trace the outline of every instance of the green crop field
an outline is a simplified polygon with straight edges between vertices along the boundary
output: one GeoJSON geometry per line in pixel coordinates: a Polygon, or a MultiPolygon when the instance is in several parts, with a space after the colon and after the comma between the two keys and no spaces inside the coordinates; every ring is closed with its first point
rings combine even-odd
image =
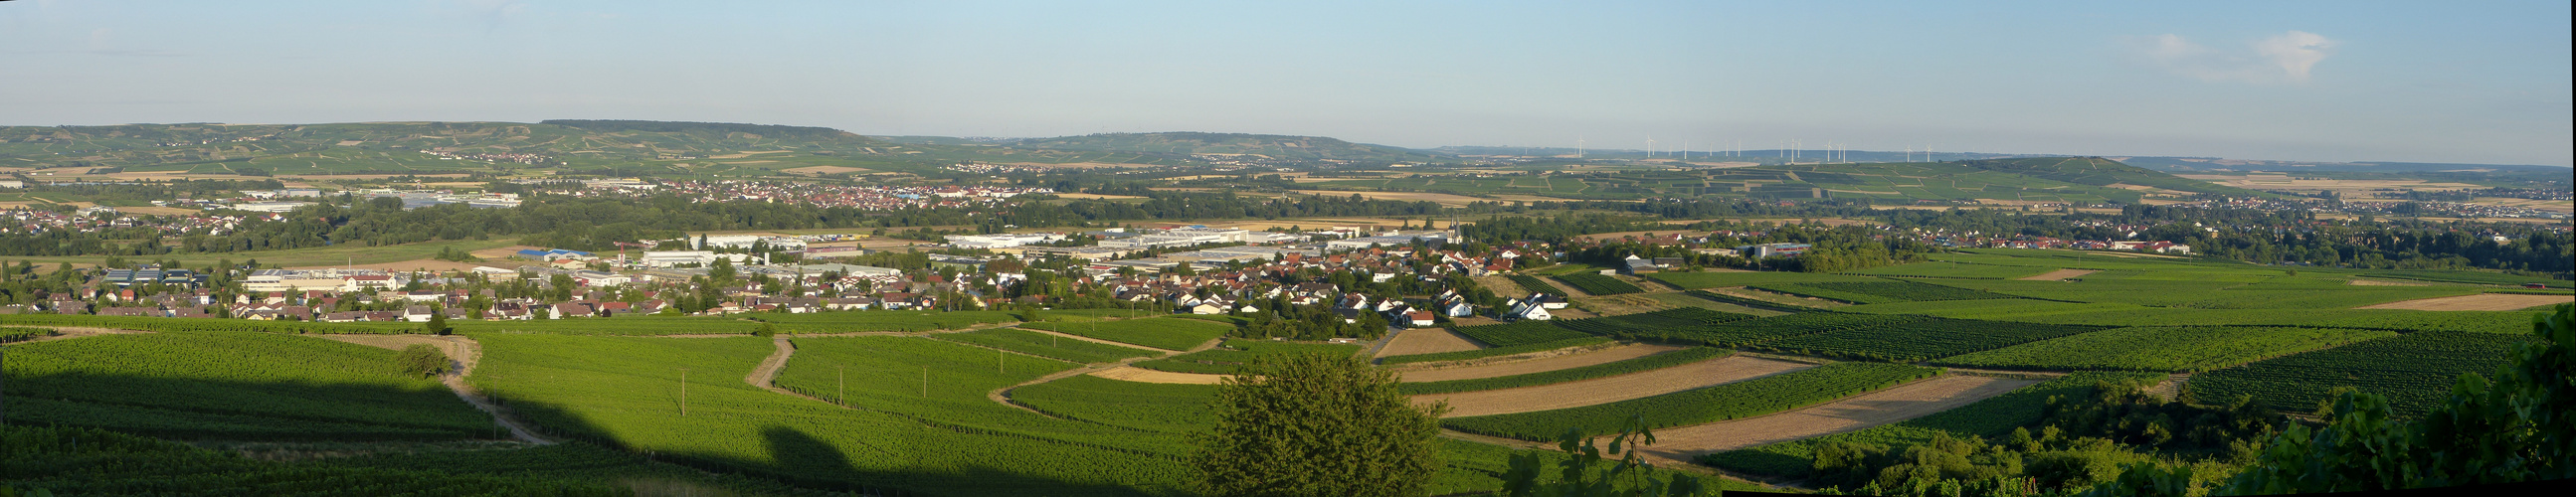
{"type": "Polygon", "coordinates": [[[1869,277],[1818,273],[1778,272],[1664,272],[1650,274],[1645,277],[1687,289],[1697,289],[1787,283],[1832,282],[1855,282],[1888,281],[1869,277]]]}
{"type": "Polygon", "coordinates": [[[1149,437],[1092,424],[1056,420],[990,403],[982,397],[994,383],[1042,374],[1069,364],[1008,354],[997,368],[994,351],[917,337],[800,338],[798,355],[781,376],[780,384],[837,390],[835,373],[849,370],[851,409],[764,391],[742,380],[773,348],[769,340],[754,337],[689,339],[506,334],[481,337],[486,355],[474,378],[546,431],[624,449],[655,452],[696,465],[832,487],[893,488],[956,494],[1021,493],[1040,489],[1057,494],[1126,494],[1174,485],[1183,478],[1170,437],[1149,437]],[[921,368],[931,367],[928,395],[921,395],[921,368]],[[1022,430],[1051,432],[1044,438],[1013,434],[1022,430]],[[923,413],[937,413],[939,420],[922,420],[923,413]],[[688,375],[683,402],[682,367],[688,375]]]}
{"type": "Polygon", "coordinates": [[[6,366],[9,422],[94,427],[177,438],[324,440],[426,440],[488,437],[495,426],[489,417],[468,406],[434,380],[398,374],[394,351],[300,336],[236,331],[165,331],[147,334],[99,336],[8,346],[6,366]]]}
{"type": "Polygon", "coordinates": [[[1242,339],[1228,339],[1218,348],[1159,359],[1136,362],[1135,366],[1149,369],[1188,373],[1231,374],[1244,365],[1260,360],[1294,354],[1315,354],[1352,355],[1360,350],[1359,345],[1306,343],[1242,339]]]}
{"type": "Polygon", "coordinates": [[[1889,316],[1827,312],[1809,312],[1683,328],[1625,328],[1622,336],[1635,339],[1694,343],[1724,347],[1748,346],[1791,337],[1841,330],[1887,328],[1923,321],[1928,318],[1912,316],[1889,316]]]}
{"type": "Polygon", "coordinates": [[[1992,439],[2042,420],[2050,398],[2076,399],[2094,397],[2095,386],[2101,382],[2143,384],[2164,380],[2163,374],[2118,372],[2077,372],[1967,405],[1918,418],[1845,433],[1705,455],[1699,462],[1731,471],[1778,477],[1806,478],[1813,464],[1813,448],[1823,444],[1841,442],[1879,445],[1896,449],[1929,443],[1937,436],[1992,439]]]}
{"type": "Polygon", "coordinates": [[[1157,354],[1136,348],[1103,344],[1008,328],[997,328],[958,333],[948,333],[931,335],[937,339],[1000,349],[1078,363],[1106,363],[1132,357],[1143,357],[1157,354]]]}
{"type": "Polygon", "coordinates": [[[1623,337],[1655,337],[1670,334],[1685,334],[1716,329],[1726,324],[1755,318],[1756,316],[1723,312],[1694,307],[1683,307],[1646,313],[1556,322],[1560,326],[1592,334],[1623,337]]]}
{"type": "Polygon", "coordinates": [[[869,332],[915,332],[966,328],[978,324],[1014,323],[1019,320],[1019,313],[1004,311],[961,311],[875,310],[871,311],[839,311],[797,314],[762,313],[746,315],[756,320],[773,323],[781,333],[804,334],[823,334],[869,332]]]}
{"type": "Polygon", "coordinates": [[[2099,331],[1944,358],[1937,363],[1976,367],[2031,369],[2095,369],[2186,372],[2203,371],[2291,354],[2395,335],[2391,331],[2317,328],[2196,326],[2192,327],[2134,327],[2099,331]]]}
{"type": "Polygon", "coordinates": [[[1116,380],[1087,375],[1078,375],[1059,380],[1015,389],[1008,394],[1012,401],[1051,415],[1140,430],[1185,432],[1198,430],[1213,425],[1213,416],[1207,407],[1214,397],[1216,385],[1142,383],[1116,380]]]}
{"type": "Polygon", "coordinates": [[[1543,342],[1527,343],[1518,345],[1462,351],[1389,356],[1378,359],[1379,363],[1389,365],[1412,363],[1455,361],[1514,355],[1576,347],[1585,347],[1611,343],[1613,339],[1601,337],[1584,335],[1576,337],[1543,342]]]}
{"type": "Polygon", "coordinates": [[[1556,277],[1557,279],[1570,285],[1575,289],[1593,295],[1612,295],[1644,292],[1644,290],[1631,283],[1609,276],[1602,275],[1595,273],[1576,273],[1556,277]]]}
{"type": "Polygon", "coordinates": [[[1794,336],[1758,343],[1753,347],[1768,350],[1842,358],[1909,362],[1981,351],[2103,329],[2089,326],[1929,318],[1897,325],[1853,328],[1794,336]]]}
{"type": "Polygon", "coordinates": [[[1704,347],[1698,347],[1608,363],[1527,374],[1485,378],[1399,384],[1405,394],[1416,395],[1502,389],[1553,384],[1589,379],[1646,372],[1732,355],[1732,350],[1704,347]]]}
{"type": "Polygon", "coordinates": [[[1831,299],[1861,304],[1871,304],[1901,302],[2004,299],[2021,298],[2016,296],[1901,280],[1870,282],[1830,282],[1754,284],[1752,288],[1803,296],[1831,299]]]}
{"type": "Polygon", "coordinates": [[[2206,402],[2222,402],[2245,394],[2269,408],[2292,412],[2312,412],[2331,389],[2347,385],[2364,392],[2389,396],[2391,408],[2401,415],[2418,416],[2447,399],[2458,376],[2465,373],[2491,375],[2506,362],[2510,352],[2533,338],[2528,336],[2470,333],[2420,332],[2292,355],[2195,375],[2186,387],[2191,396],[2206,402]]]}
{"type": "Polygon", "coordinates": [[[1166,317],[1160,318],[1089,322],[1056,322],[1024,323],[1020,327],[1062,333],[1176,351],[1189,350],[1222,336],[1234,329],[1232,325],[1207,321],[1166,317]]]}
{"type": "Polygon", "coordinates": [[[1908,381],[1939,375],[1940,369],[1896,364],[1844,362],[1705,388],[1582,407],[1524,413],[1448,418],[1442,424],[1464,432],[1530,440],[1552,440],[1569,429],[1581,429],[1588,433],[1614,433],[1633,415],[1643,415],[1648,426],[1656,428],[1701,424],[1779,412],[1889,387],[1908,381]]]}
{"type": "MultiPolygon", "coordinates": [[[[0,453],[10,454],[6,486],[16,495],[118,495],[329,495],[359,493],[375,495],[620,495],[623,489],[602,481],[577,481],[523,473],[463,474],[445,468],[391,469],[327,463],[295,464],[257,460],[230,453],[110,431],[66,426],[35,426],[14,423],[0,429],[0,453]]],[[[560,450],[528,449],[532,452],[556,453],[560,450]]]]}
{"type": "Polygon", "coordinates": [[[1847,274],[1883,277],[1900,277],[1966,279],[2012,279],[2039,275],[2054,270],[2042,267],[1998,265],[1975,263],[1941,262],[1946,254],[1933,255],[1935,261],[1865,269],[1853,271],[1847,274]]]}
{"type": "Polygon", "coordinates": [[[1563,291],[1555,286],[1535,276],[1521,275],[1508,275],[1504,277],[1513,282],[1525,291],[1535,293],[1542,293],[1554,295],[1562,295],[1563,291]]]}
{"type": "Polygon", "coordinates": [[[1460,327],[1455,332],[1492,347],[1508,347],[1589,337],[1594,335],[1559,326],[1555,320],[1524,320],[1506,324],[1460,327]]]}

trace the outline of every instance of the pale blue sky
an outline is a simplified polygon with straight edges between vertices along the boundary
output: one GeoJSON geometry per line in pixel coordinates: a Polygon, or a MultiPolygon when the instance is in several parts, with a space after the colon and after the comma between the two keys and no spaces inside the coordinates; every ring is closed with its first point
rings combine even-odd
{"type": "Polygon", "coordinates": [[[0,1],[0,125],[160,122],[296,123],[413,120],[657,119],[827,126],[868,134],[1048,136],[1115,131],[1206,131],[1317,135],[1402,146],[1479,145],[1642,148],[1650,135],[1659,146],[1774,148],[1789,138],[1877,151],[1932,146],[1944,151],[2570,165],[2572,154],[2569,6],[2562,2],[1990,2],[1929,4],[1916,2],[1377,2],[1315,3],[338,1],[0,1]]]}

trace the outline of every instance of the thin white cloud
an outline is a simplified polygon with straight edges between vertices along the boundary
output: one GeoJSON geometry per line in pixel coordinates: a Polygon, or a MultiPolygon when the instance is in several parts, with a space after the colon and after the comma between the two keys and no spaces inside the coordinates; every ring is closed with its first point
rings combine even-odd
{"type": "Polygon", "coordinates": [[[2194,43],[2178,35],[2168,34],[2150,36],[2132,40],[2132,53],[2148,64],[2172,73],[2212,82],[2238,82],[2262,84],[2304,84],[2310,80],[2314,66],[2333,54],[2336,41],[2317,34],[2294,30],[2251,43],[2246,51],[2223,51],[2194,43]]]}

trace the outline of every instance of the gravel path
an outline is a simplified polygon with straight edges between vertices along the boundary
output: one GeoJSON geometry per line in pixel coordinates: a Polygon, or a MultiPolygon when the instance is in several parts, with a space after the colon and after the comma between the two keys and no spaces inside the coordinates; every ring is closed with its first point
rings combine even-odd
{"type": "Polygon", "coordinates": [[[1654,431],[1659,442],[1643,450],[1647,455],[1674,463],[1687,462],[1700,455],[1846,432],[1896,422],[1936,413],[2002,394],[2039,381],[1968,375],[1948,374],[1804,408],[1764,416],[1654,431]]]}

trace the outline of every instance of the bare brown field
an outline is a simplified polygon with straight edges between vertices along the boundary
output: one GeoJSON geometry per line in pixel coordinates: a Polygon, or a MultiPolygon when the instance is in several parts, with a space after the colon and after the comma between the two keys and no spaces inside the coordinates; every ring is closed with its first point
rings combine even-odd
{"type": "MultiPolygon", "coordinates": [[[[1671,305],[1651,297],[1656,293],[1637,293],[1616,295],[1568,297],[1569,299],[1582,304],[1586,308],[1601,316],[1616,316],[1651,312],[1671,308],[1671,305]]],[[[1659,284],[1631,281],[1631,283],[1647,289],[1651,292],[1665,288],[1659,284]]]]}
{"type": "Polygon", "coordinates": [[[2361,279],[2350,280],[2349,284],[2353,286],[2430,286],[2430,283],[2418,282],[2409,282],[2361,279]]]}
{"type": "Polygon", "coordinates": [[[1376,357],[1475,350],[1483,348],[1471,340],[1443,328],[1415,328],[1402,331],[1377,353],[1376,357]]]}
{"type": "Polygon", "coordinates": [[[2031,281],[2044,281],[2063,280],[2088,275],[2098,271],[2092,270],[2070,269],[2060,269],[2041,274],[2020,278],[2018,280],[2031,281]]]}
{"type": "Polygon", "coordinates": [[[1126,366],[1118,366],[1090,373],[1091,375],[1108,379],[1149,383],[1190,384],[1219,384],[1230,375],[1167,372],[1126,366]]]}
{"type": "Polygon", "coordinates": [[[1472,416],[1540,411],[1593,405],[1700,388],[1811,368],[1811,364],[1738,356],[1732,356],[1697,363],[1641,373],[1514,389],[1414,396],[1413,401],[1417,406],[1446,401],[1452,409],[1448,416],[1472,416]]]}
{"type": "Polygon", "coordinates": [[[2395,309],[2437,311],[2507,311],[2527,309],[2540,306],[2576,302],[2576,296],[2561,295],[2496,294],[2475,295],[2409,300],[2360,307],[2356,309],[2395,309]]]}
{"type": "Polygon", "coordinates": [[[2483,188],[2478,185],[2459,183],[2442,183],[2419,180],[2354,180],[2303,178],[2280,174],[2248,174],[2236,175],[2214,174],[2185,174],[2176,176],[2230,186],[2253,189],[2328,190],[2359,192],[2385,188],[2441,191],[2483,188]]]}
{"type": "Polygon", "coordinates": [[[1684,349],[1688,347],[1660,345],[1634,344],[1579,353],[1553,356],[1529,360],[1440,369],[1398,372],[1400,382],[1423,382],[1486,378],[1545,372],[1621,361],[1684,349]]]}
{"type": "Polygon", "coordinates": [[[2576,201],[2541,200],[2497,197],[2477,197],[2472,199],[2471,203],[2517,207],[2563,212],[2576,212],[2576,201]]]}
{"type": "Polygon", "coordinates": [[[91,327],[63,326],[20,325],[24,327],[53,329],[58,335],[33,339],[23,343],[28,343],[86,337],[108,335],[145,334],[149,331],[91,327]]]}
{"type": "Polygon", "coordinates": [[[1786,412],[1751,418],[1684,427],[1656,430],[1657,443],[1641,450],[1648,455],[1674,461],[1688,461],[1700,455],[1852,431],[1914,418],[1954,408],[2039,382],[2034,380],[1951,374],[1786,412]]]}
{"type": "MultiPolygon", "coordinates": [[[[811,166],[779,170],[782,172],[796,174],[806,174],[819,175],[871,171],[867,169],[843,166],[825,166],[811,166]]],[[[730,162],[727,164],[745,164],[753,162],[730,162]]],[[[773,161],[755,161],[759,162],[775,162],[773,161]]]]}
{"type": "Polygon", "coordinates": [[[1527,296],[1533,291],[1521,287],[1515,282],[1502,276],[1495,275],[1471,278],[1479,285],[1496,294],[1508,298],[1518,298],[1527,296]]]}

